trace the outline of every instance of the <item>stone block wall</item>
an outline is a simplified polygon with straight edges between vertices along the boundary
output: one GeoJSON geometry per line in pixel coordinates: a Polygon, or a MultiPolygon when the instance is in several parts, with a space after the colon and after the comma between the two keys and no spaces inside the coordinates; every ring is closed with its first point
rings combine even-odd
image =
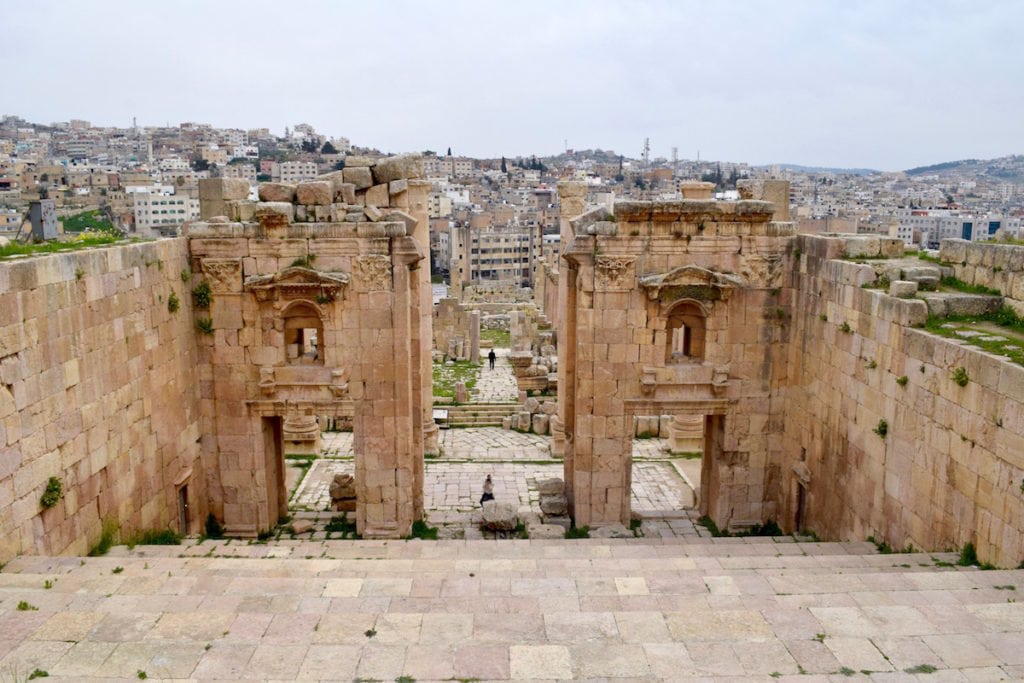
{"type": "Polygon", "coordinates": [[[99,540],[104,519],[119,525],[123,539],[142,529],[179,528],[177,489],[186,484],[190,511],[189,532],[200,532],[206,512],[207,470],[200,458],[199,376],[189,288],[180,274],[188,269],[187,240],[176,239],[0,262],[0,564],[18,553],[83,554],[99,540]],[[39,501],[50,477],[61,480],[64,494],[56,506],[44,510],[39,501]],[[167,301],[173,292],[180,304],[177,312],[170,312],[167,301]]]}
{"type": "MultiPolygon", "coordinates": [[[[577,525],[628,524],[633,416],[691,415],[708,420],[709,455],[704,461],[702,511],[723,528],[741,528],[775,516],[781,460],[781,412],[772,415],[772,388],[785,382],[788,308],[779,298],[784,280],[784,252],[792,230],[791,224],[771,222],[774,206],[764,201],[717,202],[709,199],[665,202],[617,202],[612,213],[600,208],[567,221],[559,273],[559,416],[564,434],[565,479],[577,525]],[[668,320],[681,306],[703,311],[703,352],[668,360],[673,335],[668,320]]],[[[563,183],[558,187],[564,203],[576,188],[563,183]]],[[[558,444],[560,424],[552,429],[558,444]]]]}
{"type": "Polygon", "coordinates": [[[956,278],[972,285],[978,285],[997,290],[1003,295],[1005,303],[1013,308],[1019,315],[1024,316],[1024,246],[1019,245],[1001,244],[997,242],[971,242],[960,239],[946,239],[941,242],[940,257],[943,263],[952,267],[956,278]]]}
{"type": "MultiPolygon", "coordinates": [[[[802,528],[815,530],[822,538],[862,540],[871,535],[897,548],[940,550],[974,543],[982,560],[1001,566],[1016,566],[1024,557],[1024,367],[916,328],[928,317],[925,302],[915,299],[896,299],[883,291],[860,288],[875,277],[872,267],[834,259],[848,252],[842,239],[804,236],[794,244],[790,284],[784,291],[794,315],[789,350],[789,381],[771,399],[785,414],[783,444],[787,455],[780,507],[783,528],[790,529],[802,504],[802,528]],[[951,377],[956,367],[964,368],[970,381],[962,388],[951,377]]],[[[944,256],[965,255],[944,245],[944,256]]]]}

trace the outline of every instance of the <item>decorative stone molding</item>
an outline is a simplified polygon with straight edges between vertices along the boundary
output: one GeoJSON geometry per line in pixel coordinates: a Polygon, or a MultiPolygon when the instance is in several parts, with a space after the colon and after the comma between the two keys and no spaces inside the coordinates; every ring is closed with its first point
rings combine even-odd
{"type": "Polygon", "coordinates": [[[211,288],[212,294],[238,293],[242,290],[241,263],[240,259],[211,259],[207,258],[202,260],[202,270],[211,288]]]}
{"type": "Polygon", "coordinates": [[[327,273],[299,266],[292,266],[272,275],[253,276],[245,280],[244,288],[253,293],[258,301],[269,301],[303,299],[310,300],[335,299],[349,282],[349,275],[342,272],[327,273]]]}
{"type": "Polygon", "coordinates": [[[649,300],[673,301],[684,298],[691,298],[700,301],[728,300],[733,290],[747,286],[746,281],[739,276],[717,272],[694,265],[687,265],[677,267],[665,273],[640,277],[640,285],[647,290],[649,300]]]}
{"type": "Polygon", "coordinates": [[[354,261],[354,272],[361,289],[369,291],[382,290],[390,290],[392,286],[392,268],[390,259],[382,255],[368,255],[357,257],[354,261]]]}
{"type": "Polygon", "coordinates": [[[598,256],[595,260],[595,287],[604,290],[627,290],[632,289],[635,257],[607,256],[598,256]]]}

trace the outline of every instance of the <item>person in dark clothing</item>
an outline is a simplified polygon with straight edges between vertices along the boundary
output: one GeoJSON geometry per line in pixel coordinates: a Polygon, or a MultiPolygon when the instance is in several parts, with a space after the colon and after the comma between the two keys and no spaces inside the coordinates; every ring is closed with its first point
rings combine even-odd
{"type": "Polygon", "coordinates": [[[492,348],[488,353],[489,367],[491,371],[495,368],[496,356],[495,352],[492,348]]]}
{"type": "Polygon", "coordinates": [[[483,487],[483,493],[480,500],[481,505],[487,501],[494,500],[492,476],[489,473],[486,477],[483,487]]]}

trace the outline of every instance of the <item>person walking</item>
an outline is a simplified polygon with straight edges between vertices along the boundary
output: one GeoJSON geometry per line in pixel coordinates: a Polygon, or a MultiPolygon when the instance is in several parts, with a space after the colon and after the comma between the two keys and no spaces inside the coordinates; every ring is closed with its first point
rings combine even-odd
{"type": "Polygon", "coordinates": [[[488,356],[489,366],[490,370],[494,370],[496,361],[496,354],[493,348],[489,352],[488,356]]]}
{"type": "Polygon", "coordinates": [[[480,500],[481,507],[486,501],[494,500],[493,489],[493,483],[491,475],[488,474],[483,485],[483,493],[480,500]]]}

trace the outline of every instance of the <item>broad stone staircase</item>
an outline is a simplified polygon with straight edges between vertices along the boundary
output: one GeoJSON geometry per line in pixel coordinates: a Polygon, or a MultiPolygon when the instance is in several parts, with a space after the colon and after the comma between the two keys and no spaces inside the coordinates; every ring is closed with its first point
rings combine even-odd
{"type": "Polygon", "coordinates": [[[36,668],[66,680],[156,679],[229,680],[477,679],[490,680],[630,678],[634,680],[739,677],[845,680],[844,674],[886,680],[950,679],[957,680],[1021,680],[1024,674],[1024,572],[953,567],[950,553],[880,554],[869,543],[799,543],[790,538],[693,539],[445,541],[279,541],[262,544],[233,541],[187,541],[183,546],[117,546],[105,557],[18,557],[0,571],[0,680],[24,680],[36,668]]]}
{"type": "Polygon", "coordinates": [[[466,403],[452,406],[443,406],[448,412],[447,423],[449,427],[502,427],[502,418],[516,414],[519,409],[518,403],[466,403]]]}

